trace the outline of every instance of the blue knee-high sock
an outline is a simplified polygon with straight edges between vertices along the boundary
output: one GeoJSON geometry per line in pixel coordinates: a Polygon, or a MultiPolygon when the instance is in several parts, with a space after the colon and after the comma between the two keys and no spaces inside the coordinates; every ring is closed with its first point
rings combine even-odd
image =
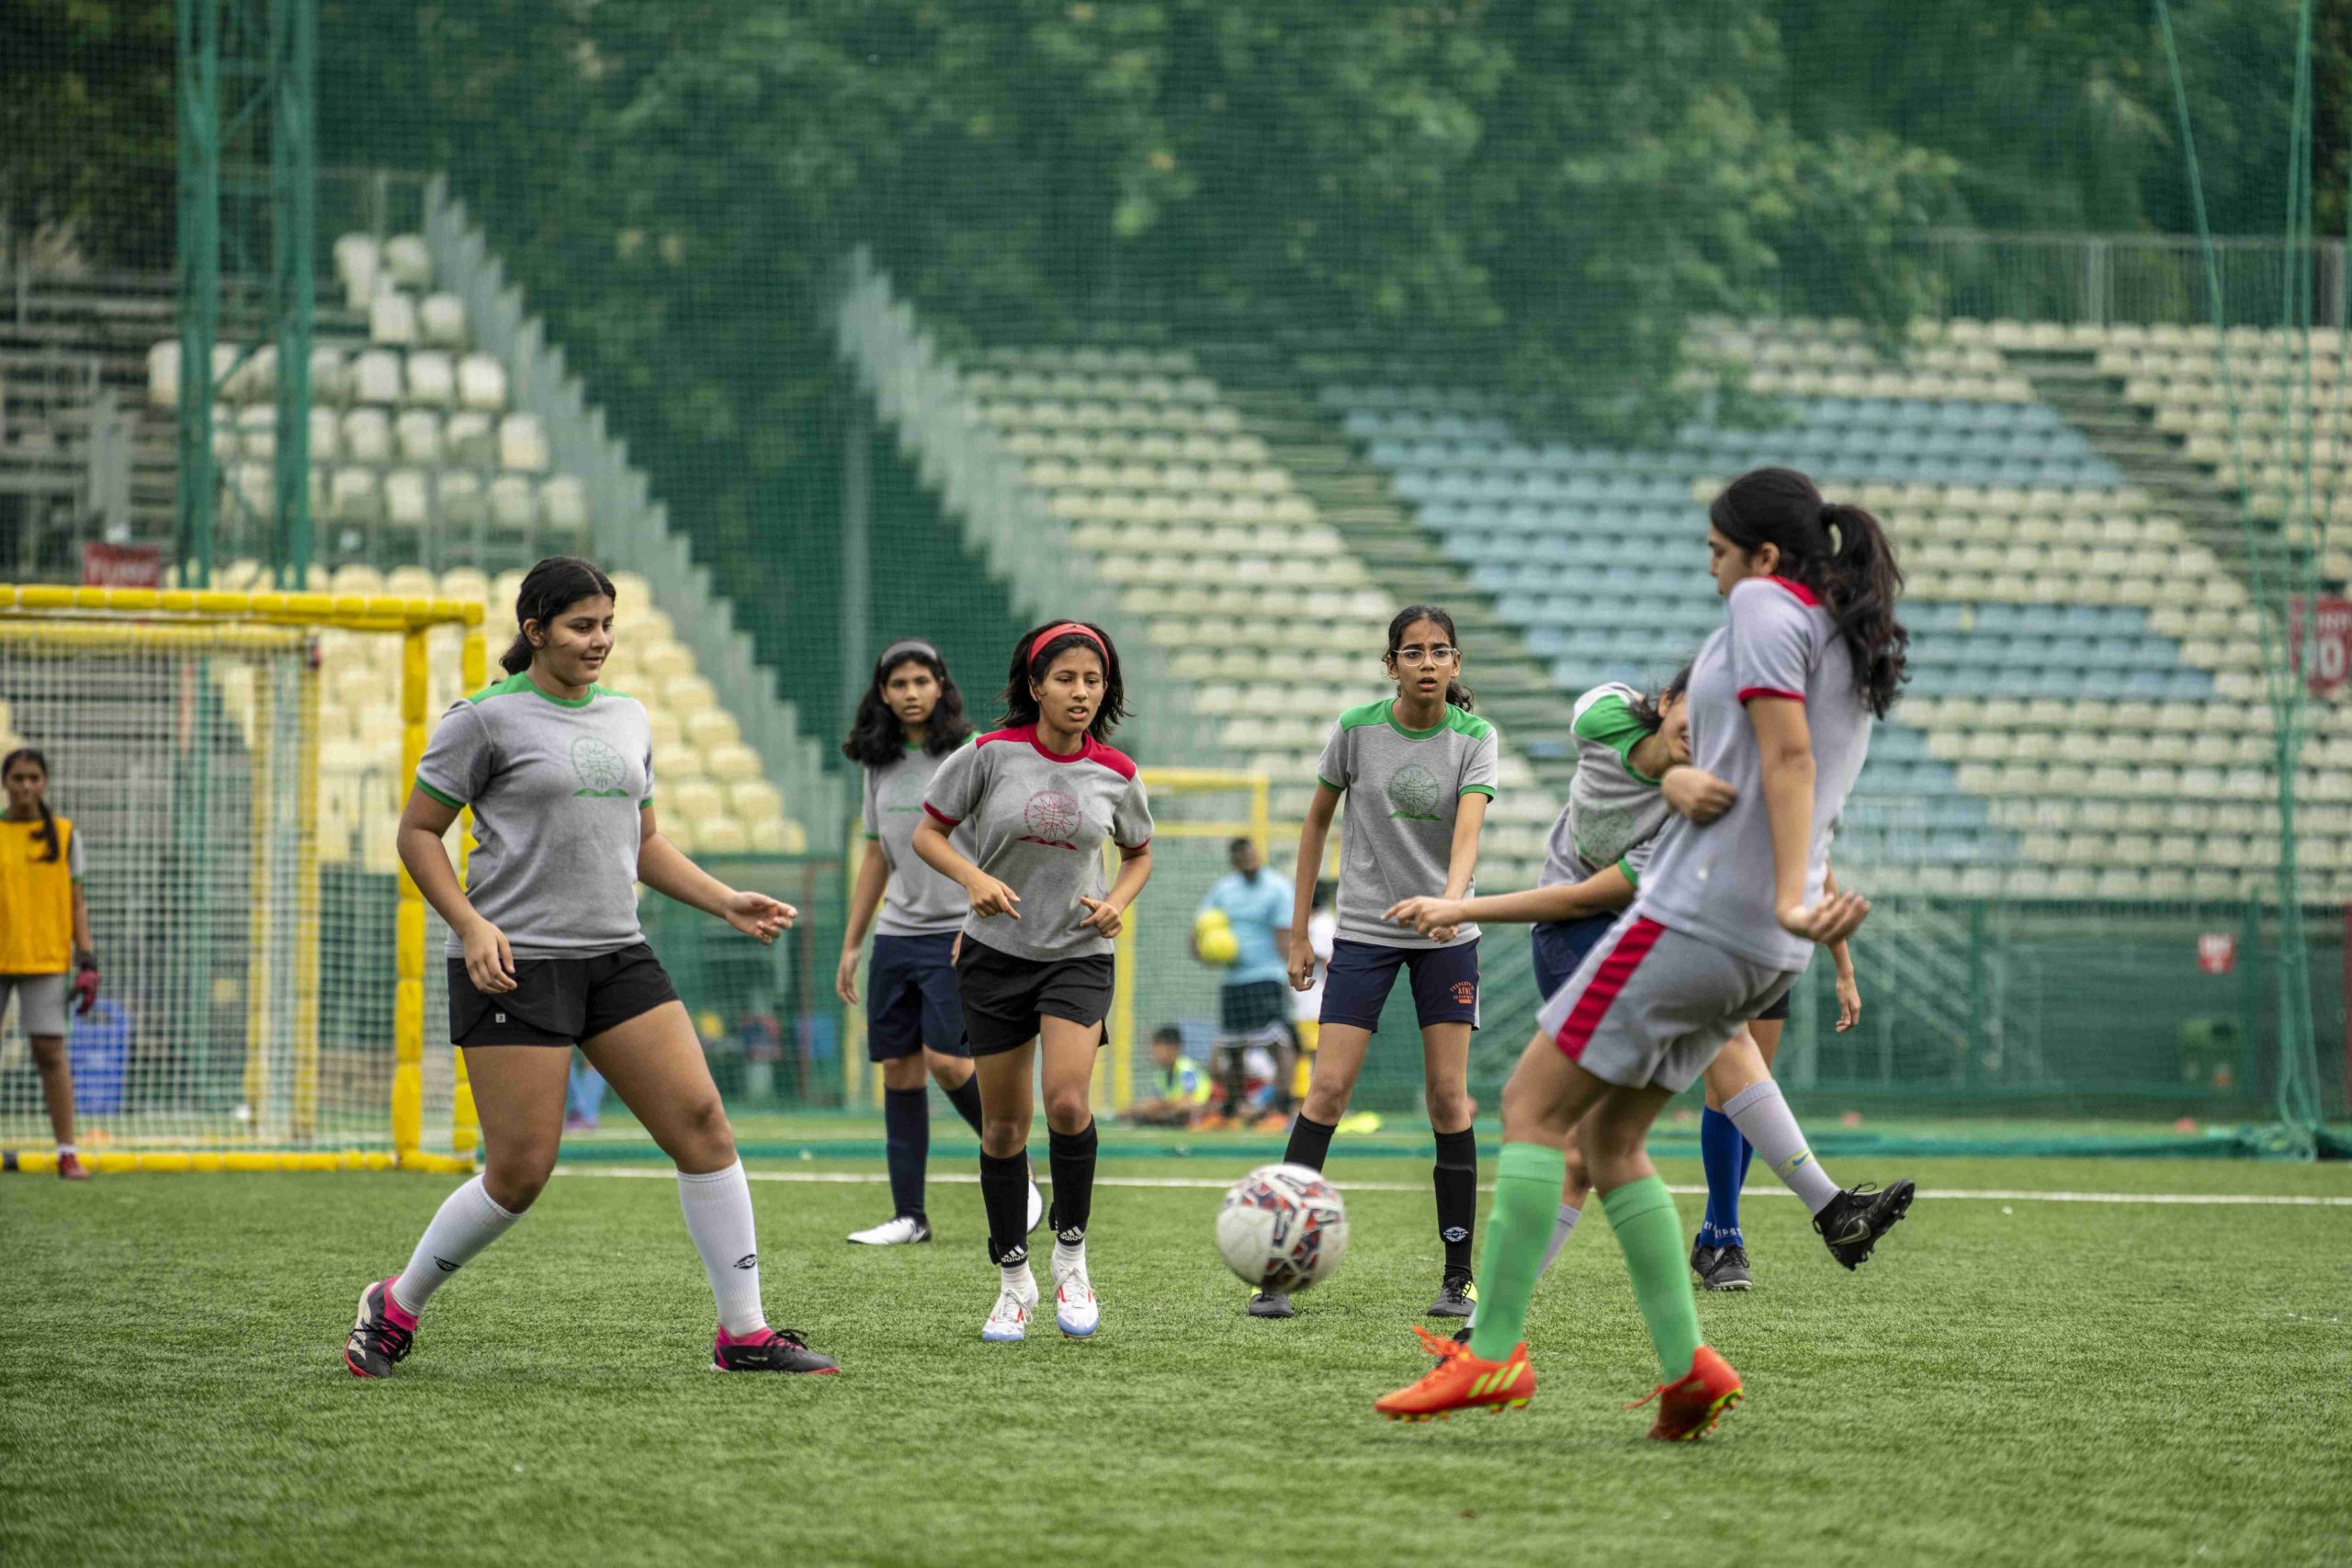
{"type": "Polygon", "coordinates": [[[1697,1238],[1702,1245],[1725,1246],[1744,1242],[1739,1226],[1739,1196],[1745,1174],[1745,1141],[1731,1118],[1712,1108],[1705,1108],[1701,1116],[1700,1145],[1708,1189],[1706,1213],[1697,1238]]]}
{"type": "Polygon", "coordinates": [[[929,1141],[928,1089],[924,1088],[885,1090],[886,1160],[896,1214],[919,1218],[924,1216],[924,1190],[929,1141]]]}

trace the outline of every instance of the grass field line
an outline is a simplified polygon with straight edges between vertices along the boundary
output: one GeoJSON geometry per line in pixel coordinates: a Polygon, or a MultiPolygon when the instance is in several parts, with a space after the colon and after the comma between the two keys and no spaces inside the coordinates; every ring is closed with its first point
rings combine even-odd
{"type": "MultiPolygon", "coordinates": [[[[2109,1193],[2066,1190],[1924,1189],[1917,1195],[1923,1199],[2013,1201],[2018,1201],[2108,1204],[2338,1207],[2352,1208],[2352,1196],[2320,1195],[2159,1193],[2109,1193]]],[[[888,1183],[888,1173],[748,1170],[750,1181],[876,1185],[888,1183]]],[[[1232,1184],[1228,1180],[1202,1178],[1097,1177],[1097,1187],[1197,1190],[1222,1190],[1232,1184]]],[[[674,1168],[558,1164],[556,1173],[583,1177],[653,1179],[674,1179],[674,1168]]],[[[1428,1183],[1362,1181],[1335,1181],[1342,1191],[1427,1193],[1428,1183]]],[[[927,1181],[977,1186],[977,1173],[931,1173],[927,1181]]],[[[1782,1189],[1750,1187],[1742,1196],[1792,1197],[1782,1189]]],[[[1704,1185],[1670,1185],[1668,1190],[1678,1195],[1706,1196],[1704,1185]]],[[[1482,1184],[1480,1191],[1493,1191],[1492,1184],[1482,1184]]]]}

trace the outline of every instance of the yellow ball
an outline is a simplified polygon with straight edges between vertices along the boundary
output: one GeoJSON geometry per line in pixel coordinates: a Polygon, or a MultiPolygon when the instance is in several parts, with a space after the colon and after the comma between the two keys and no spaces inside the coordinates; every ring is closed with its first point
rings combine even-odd
{"type": "Polygon", "coordinates": [[[1205,911],[1196,921],[1195,935],[1198,950],[1204,962],[1218,966],[1228,966],[1238,959],[1238,944],[1228,919],[1221,910],[1205,911]]]}

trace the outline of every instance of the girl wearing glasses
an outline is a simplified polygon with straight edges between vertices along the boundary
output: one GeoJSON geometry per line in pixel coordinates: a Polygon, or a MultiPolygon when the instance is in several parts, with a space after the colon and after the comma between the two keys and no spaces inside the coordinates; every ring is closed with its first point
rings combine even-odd
{"type": "MultiPolygon", "coordinates": [[[[1329,831],[1342,794],[1351,799],[1339,880],[1337,932],[1328,970],[1310,1088],[1289,1138],[1285,1161],[1320,1170],[1399,968],[1408,975],[1423,1043],[1427,1103],[1437,1150],[1433,1178],[1444,1269],[1430,1316],[1466,1318],[1474,1302],[1471,1267],[1477,1169],[1467,1080],[1468,1041],[1478,1021],[1477,927],[1467,922],[1422,933],[1392,924],[1386,911],[1417,895],[1463,898],[1472,895],[1480,831],[1497,784],[1498,741],[1494,726],[1473,715],[1452,618],[1442,607],[1412,604],[1391,620],[1383,663],[1396,694],[1341,713],[1317,765],[1318,784],[1301,831],[1288,967],[1293,987],[1305,991],[1314,981],[1316,960],[1307,931],[1329,831]]],[[[1258,1292],[1249,1306],[1253,1316],[1289,1317],[1292,1304],[1282,1293],[1258,1292]]]]}

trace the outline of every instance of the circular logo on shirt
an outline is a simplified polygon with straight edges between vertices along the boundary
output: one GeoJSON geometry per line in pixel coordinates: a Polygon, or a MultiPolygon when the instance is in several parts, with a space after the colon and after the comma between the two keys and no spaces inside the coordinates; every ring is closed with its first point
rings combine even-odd
{"type": "Polygon", "coordinates": [[[620,754],[607,743],[594,737],[583,736],[574,740],[571,749],[571,760],[581,786],[574,797],[607,798],[625,797],[627,792],[622,786],[626,774],[626,765],[620,754]]]}
{"type": "Polygon", "coordinates": [[[1048,788],[1034,793],[1024,807],[1024,821],[1034,838],[1053,843],[1067,844],[1075,835],[1081,822],[1080,807],[1073,796],[1059,789],[1048,788]]]}
{"type": "Polygon", "coordinates": [[[1579,807],[1576,818],[1576,840],[1578,852],[1591,864],[1605,867],[1623,857],[1633,838],[1635,826],[1634,814],[1621,807],[1607,805],[1579,807]]]}
{"type": "Polygon", "coordinates": [[[911,772],[901,772],[891,777],[884,786],[881,796],[881,811],[885,814],[910,814],[921,811],[926,781],[911,772]]]}
{"type": "Polygon", "coordinates": [[[1430,770],[1419,763],[1408,763],[1391,775],[1385,786],[1386,797],[1392,808],[1391,818],[1424,820],[1439,820],[1435,808],[1440,799],[1440,784],[1430,770]]]}

